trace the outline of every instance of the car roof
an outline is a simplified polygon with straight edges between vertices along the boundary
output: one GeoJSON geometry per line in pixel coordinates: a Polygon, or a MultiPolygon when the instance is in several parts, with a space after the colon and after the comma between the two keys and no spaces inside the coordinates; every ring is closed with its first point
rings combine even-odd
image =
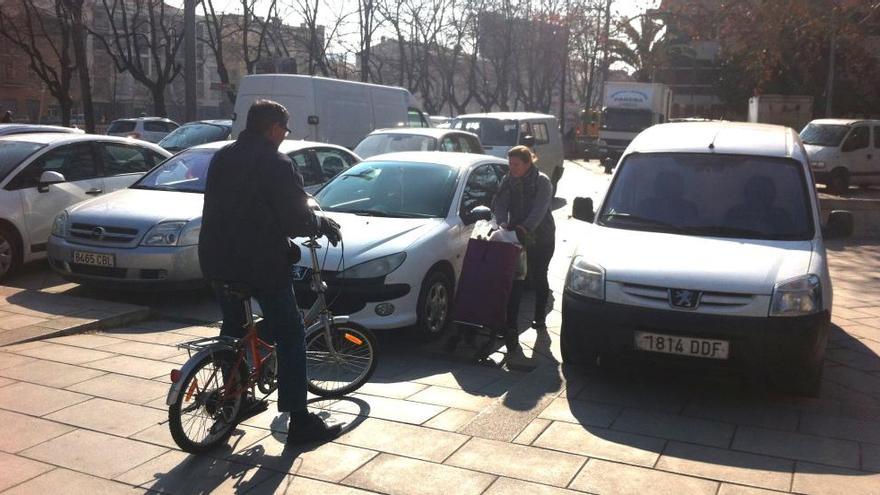
{"type": "Polygon", "coordinates": [[[433,151],[413,151],[411,152],[399,152],[376,155],[364,160],[362,163],[371,162],[386,162],[390,161],[399,162],[410,162],[440,164],[459,169],[468,168],[477,164],[486,163],[490,163],[507,164],[507,161],[490,155],[468,153],[433,151]]]}
{"type": "Polygon", "coordinates": [[[156,121],[171,122],[175,122],[169,118],[163,117],[132,117],[130,118],[124,118],[116,119],[112,122],[127,121],[156,121]]]}
{"type": "MultiPolygon", "coordinates": [[[[279,149],[282,153],[287,153],[306,148],[317,147],[333,148],[343,150],[352,155],[356,155],[345,147],[328,143],[315,142],[302,140],[297,140],[285,139],[282,143],[279,149]]],[[[234,140],[226,140],[202,144],[189,148],[189,150],[197,149],[211,149],[215,150],[224,147],[229,144],[234,142],[234,140]]]]}
{"type": "Polygon", "coordinates": [[[870,119],[817,119],[809,122],[809,124],[832,125],[843,125],[848,126],[861,123],[868,123],[875,124],[880,123],[880,120],[870,119]]]}
{"type": "Polygon", "coordinates": [[[712,122],[686,122],[655,125],[643,131],[632,141],[627,153],[673,152],[697,153],[742,154],[788,158],[797,153],[795,144],[799,138],[793,130],[787,127],[775,125],[734,122],[714,121],[712,122]]]}
{"type": "Polygon", "coordinates": [[[401,128],[394,128],[378,129],[373,131],[368,135],[389,134],[418,135],[428,136],[438,138],[453,133],[470,135],[477,138],[476,134],[461,130],[445,128],[413,128],[403,127],[401,128]]]}
{"type": "Polygon", "coordinates": [[[170,156],[172,154],[153,143],[148,142],[131,138],[108,135],[83,134],[71,133],[32,133],[28,134],[17,134],[6,136],[0,136],[0,141],[11,141],[28,142],[36,144],[53,145],[80,142],[112,142],[134,144],[148,148],[165,156],[170,156]]]}
{"type": "Polygon", "coordinates": [[[512,120],[537,119],[555,119],[555,116],[547,114],[543,114],[530,112],[493,112],[489,113],[476,113],[460,115],[455,118],[490,118],[512,120]]]}
{"type": "Polygon", "coordinates": [[[28,133],[43,133],[47,132],[66,133],[72,133],[81,134],[85,131],[75,128],[50,125],[32,124],[0,124],[0,135],[6,135],[28,133]]]}
{"type": "Polygon", "coordinates": [[[184,126],[198,124],[208,124],[224,126],[233,126],[233,121],[229,119],[216,119],[214,120],[202,120],[187,122],[181,125],[184,126]]]}

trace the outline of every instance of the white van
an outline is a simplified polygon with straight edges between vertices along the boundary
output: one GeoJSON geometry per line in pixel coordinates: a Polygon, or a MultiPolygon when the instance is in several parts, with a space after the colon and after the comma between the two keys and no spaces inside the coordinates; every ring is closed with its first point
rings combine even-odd
{"type": "MultiPolygon", "coordinates": [[[[588,198],[575,199],[573,217],[590,222],[573,257],[564,288],[560,348],[565,362],[595,366],[610,358],[642,359],[672,364],[751,369],[790,390],[805,395],[818,395],[832,310],[832,288],[820,222],[818,198],[811,177],[806,152],[797,134],[787,127],[759,124],[709,122],[656,125],[640,133],[626,150],[596,215],[588,198]]],[[[823,238],[845,237],[852,232],[852,216],[847,212],[832,212],[823,238]]]]}
{"type": "Polygon", "coordinates": [[[312,76],[297,75],[263,74],[242,77],[237,94],[232,134],[235,138],[246,126],[247,111],[257,99],[269,99],[284,105],[290,114],[289,126],[292,132],[288,135],[288,139],[298,139],[335,144],[352,149],[368,134],[375,129],[405,126],[416,127],[431,127],[426,117],[416,106],[415,100],[410,92],[402,88],[312,76]]]}
{"type": "Polygon", "coordinates": [[[846,192],[850,185],[866,186],[880,184],[880,120],[826,119],[812,120],[800,133],[817,183],[827,185],[829,192],[837,194],[846,192]]]}
{"type": "Polygon", "coordinates": [[[506,159],[508,150],[514,146],[524,144],[532,146],[539,159],[537,164],[539,169],[551,178],[555,188],[563,173],[564,148],[557,120],[553,115],[522,112],[496,112],[490,113],[460,115],[452,120],[452,129],[461,129],[474,133],[479,137],[485,153],[506,159]],[[528,140],[526,136],[532,136],[535,141],[528,140]]]}

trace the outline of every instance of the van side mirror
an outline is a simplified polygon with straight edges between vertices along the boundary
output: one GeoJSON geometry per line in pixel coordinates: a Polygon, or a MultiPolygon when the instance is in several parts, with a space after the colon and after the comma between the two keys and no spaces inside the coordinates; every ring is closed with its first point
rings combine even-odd
{"type": "Polygon", "coordinates": [[[586,197],[576,197],[573,202],[573,208],[572,217],[578,220],[590,223],[594,222],[595,216],[593,202],[592,198],[586,197]]]}
{"type": "Polygon", "coordinates": [[[830,213],[827,223],[823,228],[823,236],[826,240],[841,239],[850,237],[853,233],[854,229],[854,218],[851,212],[843,210],[835,210],[830,213]]]}
{"type": "Polygon", "coordinates": [[[464,214],[462,220],[466,225],[470,225],[475,223],[480,220],[491,220],[493,215],[491,209],[486,206],[476,206],[468,212],[464,214]]]}
{"type": "Polygon", "coordinates": [[[522,135],[520,139],[520,144],[526,146],[530,148],[533,148],[535,144],[535,137],[532,135],[522,135]]]}
{"type": "Polygon", "coordinates": [[[67,181],[63,174],[53,171],[44,171],[41,175],[39,179],[38,188],[38,192],[48,192],[50,185],[55,184],[67,182],[67,181]]]}

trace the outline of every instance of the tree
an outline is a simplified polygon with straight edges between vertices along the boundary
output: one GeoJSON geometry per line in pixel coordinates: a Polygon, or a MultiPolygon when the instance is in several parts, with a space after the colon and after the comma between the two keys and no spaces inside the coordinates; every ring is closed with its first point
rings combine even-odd
{"type": "Polygon", "coordinates": [[[50,94],[58,101],[62,125],[69,126],[73,102],[70,92],[76,66],[72,52],[72,33],[71,18],[62,0],[55,0],[45,8],[37,3],[38,0],[17,0],[13,2],[4,3],[0,13],[0,34],[28,57],[30,67],[45,85],[50,94]]]}
{"type": "Polygon", "coordinates": [[[217,73],[229,104],[234,104],[237,93],[230,80],[229,73],[225,63],[226,40],[232,35],[230,28],[230,16],[222,12],[218,15],[212,0],[202,0],[205,27],[204,36],[200,37],[200,41],[207,45],[213,54],[216,62],[217,73]]]}
{"type": "Polygon", "coordinates": [[[376,20],[376,16],[378,9],[378,4],[377,0],[358,0],[358,6],[357,11],[358,15],[359,37],[359,48],[358,52],[360,60],[361,81],[366,82],[371,80],[370,59],[373,36],[380,25],[376,20]]]}
{"type": "Polygon", "coordinates": [[[669,45],[665,37],[666,29],[663,23],[646,13],[617,23],[617,29],[620,37],[610,41],[610,48],[613,58],[626,64],[634,70],[633,75],[634,79],[640,82],[652,82],[667,53],[669,45]],[[638,21],[638,28],[633,24],[638,21]]]}
{"type": "Polygon", "coordinates": [[[86,31],[83,14],[83,0],[65,0],[65,5],[71,20],[71,34],[80,86],[80,94],[86,131],[92,134],[96,132],[94,110],[92,99],[92,90],[86,48],[86,31]]]}
{"type": "Polygon", "coordinates": [[[182,66],[177,60],[177,55],[183,41],[182,30],[182,11],[166,5],[163,0],[101,0],[102,14],[100,20],[96,18],[96,26],[88,30],[105,50],[119,72],[129,72],[135,80],[148,89],[152,96],[154,113],[159,116],[166,116],[165,90],[181,72],[182,66]]]}

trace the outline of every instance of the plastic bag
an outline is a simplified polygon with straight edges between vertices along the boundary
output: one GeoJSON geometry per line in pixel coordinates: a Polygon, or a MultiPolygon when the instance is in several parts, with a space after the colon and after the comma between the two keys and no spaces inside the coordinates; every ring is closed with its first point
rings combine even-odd
{"type": "Polygon", "coordinates": [[[524,280],[527,275],[527,256],[525,246],[521,245],[518,239],[516,231],[514,230],[499,229],[492,233],[489,239],[489,241],[510,243],[519,246],[520,250],[515,279],[518,280],[524,280]]]}
{"type": "Polygon", "coordinates": [[[471,236],[472,239],[490,240],[490,237],[494,231],[498,231],[498,227],[494,220],[479,220],[474,225],[471,236]]]}

